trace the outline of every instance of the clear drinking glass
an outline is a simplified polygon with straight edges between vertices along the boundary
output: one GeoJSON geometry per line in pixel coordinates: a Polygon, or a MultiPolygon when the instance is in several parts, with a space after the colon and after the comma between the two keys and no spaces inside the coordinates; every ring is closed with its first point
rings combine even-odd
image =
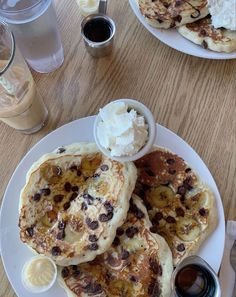
{"type": "Polygon", "coordinates": [[[8,23],[16,39],[17,44],[26,60],[32,68],[38,72],[45,73],[51,72],[61,66],[64,60],[63,48],[61,42],[60,34],[58,29],[55,11],[53,5],[52,0],[0,0],[0,15],[6,23],[8,23]]]}
{"type": "Polygon", "coordinates": [[[34,133],[43,127],[48,117],[48,112],[41,98],[36,90],[35,83],[29,70],[27,65],[15,44],[14,36],[9,29],[8,25],[0,21],[0,120],[19,131],[28,134],[34,133]]]}

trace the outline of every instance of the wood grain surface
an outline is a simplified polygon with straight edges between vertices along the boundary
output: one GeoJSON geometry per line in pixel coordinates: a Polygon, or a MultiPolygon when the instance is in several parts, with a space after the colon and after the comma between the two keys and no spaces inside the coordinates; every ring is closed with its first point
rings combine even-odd
{"type": "MultiPolygon", "coordinates": [[[[222,196],[226,219],[236,219],[236,157],[236,60],[222,61],[206,60],[189,56],[176,51],[166,46],[153,37],[139,22],[134,15],[126,0],[118,1],[110,1],[108,11],[110,15],[116,22],[117,30],[113,53],[107,57],[99,59],[94,59],[86,52],[80,32],[81,17],[75,0],[56,0],[55,5],[65,53],[65,60],[63,66],[55,72],[48,74],[33,73],[37,86],[50,112],[49,121],[46,127],[38,133],[30,136],[22,135],[0,122],[0,179],[1,183],[0,194],[1,199],[11,176],[18,163],[34,144],[51,131],[60,126],[76,119],[97,113],[99,108],[115,98],[134,98],[146,104],[153,112],[157,122],[172,130],[185,140],[197,151],[209,168],[216,181],[222,196]]],[[[16,296],[7,279],[2,264],[0,264],[0,297],[11,297],[16,296]]]]}

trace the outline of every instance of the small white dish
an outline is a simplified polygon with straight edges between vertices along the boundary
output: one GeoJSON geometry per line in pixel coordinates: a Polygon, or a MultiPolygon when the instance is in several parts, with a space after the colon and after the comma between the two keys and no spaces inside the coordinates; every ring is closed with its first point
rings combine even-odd
{"type": "Polygon", "coordinates": [[[112,104],[116,102],[123,102],[127,104],[129,108],[131,108],[135,110],[142,116],[144,116],[146,124],[148,125],[148,139],[144,146],[135,154],[131,156],[111,156],[111,152],[107,149],[101,145],[97,134],[97,129],[98,125],[102,120],[100,114],[98,114],[95,120],[93,132],[95,141],[98,147],[101,151],[103,154],[112,159],[117,161],[122,162],[134,161],[140,158],[149,152],[155,141],[156,133],[156,125],[155,120],[152,113],[151,112],[145,105],[136,100],[130,99],[125,99],[127,98],[123,99],[119,99],[111,102],[108,105],[112,104]]]}
{"type": "Polygon", "coordinates": [[[38,293],[42,293],[48,291],[54,284],[57,278],[57,267],[53,260],[48,257],[42,255],[38,255],[38,256],[33,257],[26,261],[24,265],[21,273],[21,277],[22,283],[25,289],[30,292],[33,293],[37,294],[38,293]],[[46,261],[51,264],[51,266],[54,271],[52,271],[53,275],[51,279],[48,283],[49,284],[36,284],[37,282],[39,283],[44,281],[43,277],[44,279],[45,277],[45,281],[47,281],[48,274],[50,274],[51,273],[47,271],[43,271],[41,275],[37,274],[37,268],[35,267],[36,271],[34,272],[35,284],[36,285],[31,284],[29,278],[27,281],[27,270],[29,270],[30,266],[35,265],[41,265],[45,270],[46,268],[45,263],[35,263],[40,260],[45,262],[46,261]]]}

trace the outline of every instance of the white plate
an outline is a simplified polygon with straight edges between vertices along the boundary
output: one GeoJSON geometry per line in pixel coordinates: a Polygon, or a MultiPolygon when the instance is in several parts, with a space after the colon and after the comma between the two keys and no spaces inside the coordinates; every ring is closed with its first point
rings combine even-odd
{"type": "Polygon", "coordinates": [[[181,52],[194,56],[211,59],[232,59],[236,58],[236,51],[231,53],[219,53],[205,49],[198,45],[197,45],[190,41],[186,39],[178,33],[176,29],[167,29],[169,30],[162,29],[158,29],[151,26],[146,22],[138,7],[137,0],[129,0],[130,5],[135,14],[144,27],[157,38],[164,43],[169,46],[181,52]]]}
{"type": "MultiPolygon", "coordinates": [[[[45,153],[53,151],[57,147],[70,144],[76,142],[88,141],[89,142],[94,141],[93,136],[93,125],[95,118],[94,116],[77,120],[59,128],[45,137],[32,148],[22,160],[16,169],[7,187],[3,200],[0,221],[0,232],[1,236],[0,243],[3,263],[8,277],[18,297],[32,297],[32,293],[27,292],[24,288],[21,282],[21,271],[24,264],[33,254],[20,240],[18,226],[18,203],[20,191],[24,184],[26,174],[33,162],[45,153]]],[[[179,137],[169,130],[157,124],[157,139],[156,144],[166,147],[175,152],[186,160],[201,176],[203,181],[207,182],[212,189],[216,197],[219,216],[219,223],[217,229],[208,239],[202,247],[199,253],[213,268],[216,272],[219,269],[222,257],[224,246],[225,229],[224,220],[224,214],[220,195],[214,180],[205,164],[191,147],[179,137]]],[[[67,297],[64,292],[57,284],[51,289],[47,293],[37,294],[37,296],[50,297],[54,296],[59,297],[67,297]]]]}

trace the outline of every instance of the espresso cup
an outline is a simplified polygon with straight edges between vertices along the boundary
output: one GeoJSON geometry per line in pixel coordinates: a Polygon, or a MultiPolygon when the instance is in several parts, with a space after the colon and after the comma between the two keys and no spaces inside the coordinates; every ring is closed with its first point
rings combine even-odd
{"type": "Polygon", "coordinates": [[[87,51],[94,57],[99,58],[97,57],[102,57],[110,54],[112,50],[113,46],[114,37],[116,29],[115,23],[111,18],[104,14],[93,14],[88,16],[82,21],[81,26],[81,33],[83,37],[87,51]]]}

